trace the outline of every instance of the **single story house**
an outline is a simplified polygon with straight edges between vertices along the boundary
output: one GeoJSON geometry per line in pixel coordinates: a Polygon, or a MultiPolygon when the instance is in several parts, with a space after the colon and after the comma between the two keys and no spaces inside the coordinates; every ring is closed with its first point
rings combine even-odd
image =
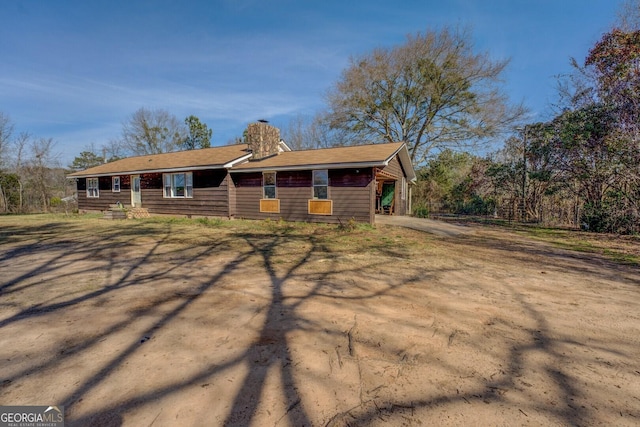
{"type": "Polygon", "coordinates": [[[353,219],[374,224],[376,213],[399,215],[409,214],[411,210],[411,184],[416,178],[405,143],[376,144],[309,150],[292,151],[280,138],[278,129],[263,122],[249,124],[246,134],[247,143],[195,150],[131,157],[108,163],[70,174],[69,178],[76,180],[79,211],[107,211],[111,206],[117,203],[147,210],[151,214],[258,219],[268,218],[312,222],[344,222],[353,219]]]}

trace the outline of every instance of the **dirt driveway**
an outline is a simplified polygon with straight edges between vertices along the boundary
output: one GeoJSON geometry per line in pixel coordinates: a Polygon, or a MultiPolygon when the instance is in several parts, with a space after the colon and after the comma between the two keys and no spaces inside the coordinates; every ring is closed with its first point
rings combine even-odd
{"type": "Polygon", "coordinates": [[[445,238],[413,230],[380,225],[374,230],[337,231],[334,227],[260,223],[203,224],[178,222],[75,220],[14,220],[0,216],[0,402],[4,404],[65,405],[68,425],[98,426],[252,425],[256,426],[573,425],[636,425],[640,424],[640,275],[636,268],[614,264],[599,257],[565,251],[500,230],[477,228],[470,234],[445,238]]]}
{"type": "Polygon", "coordinates": [[[473,233],[474,229],[473,227],[459,225],[431,219],[405,216],[376,215],[375,223],[379,225],[389,225],[399,227],[403,227],[425,232],[442,237],[455,237],[467,234],[473,233]]]}

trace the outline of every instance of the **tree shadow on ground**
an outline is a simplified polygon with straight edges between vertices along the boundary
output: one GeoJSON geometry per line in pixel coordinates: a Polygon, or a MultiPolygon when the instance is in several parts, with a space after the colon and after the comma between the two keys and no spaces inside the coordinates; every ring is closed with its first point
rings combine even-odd
{"type": "MultiPolygon", "coordinates": [[[[415,419],[417,411],[461,403],[507,403],[502,391],[515,389],[528,366],[525,360],[530,353],[542,353],[546,356],[545,374],[564,401],[553,407],[535,402],[521,411],[539,411],[564,424],[587,424],[591,409],[575,405],[573,399],[582,395],[578,380],[563,370],[563,356],[559,348],[563,343],[551,337],[546,317],[523,297],[516,287],[505,283],[502,288],[522,309],[532,324],[525,339],[513,343],[502,363],[502,372],[463,392],[453,393],[445,392],[423,397],[368,397],[364,391],[360,372],[360,396],[356,405],[319,418],[311,409],[308,395],[300,391],[306,378],[301,376],[291,337],[297,333],[327,335],[344,343],[336,358],[340,365],[351,363],[359,371],[364,360],[359,354],[374,353],[399,358],[401,366],[407,352],[380,338],[358,336],[356,314],[352,328],[321,323],[306,314],[303,308],[311,301],[356,301],[371,302],[371,311],[377,298],[396,298],[395,291],[418,284],[426,288],[435,275],[446,271],[444,267],[414,267],[407,273],[399,261],[405,254],[385,242],[370,244],[367,249],[398,263],[390,270],[397,272],[398,277],[378,277],[377,260],[365,259],[351,265],[330,247],[322,236],[297,234],[289,227],[273,227],[267,232],[236,232],[218,238],[200,246],[173,252],[174,262],[167,262],[167,249],[174,231],[170,224],[160,227],[134,227],[73,241],[59,235],[73,233],[73,226],[53,228],[41,238],[36,230],[26,227],[22,230],[36,239],[0,253],[0,267],[15,262],[27,262],[35,254],[48,254],[20,273],[0,281],[1,299],[42,286],[35,278],[44,275],[56,275],[58,280],[73,281],[87,273],[72,269],[77,262],[101,260],[99,272],[105,285],[77,294],[59,295],[52,300],[44,297],[27,307],[14,308],[13,313],[0,321],[0,332],[18,323],[65,312],[71,308],[97,302],[136,287],[162,281],[181,281],[186,269],[193,269],[188,288],[149,295],[148,301],[95,334],[26,366],[4,370],[3,384],[9,388],[29,376],[56,368],[78,356],[96,351],[103,341],[124,331],[137,319],[154,316],[152,321],[139,328],[139,334],[121,346],[64,394],[59,403],[66,407],[69,425],[122,425],[128,413],[193,387],[203,387],[230,370],[243,368],[244,376],[237,387],[226,415],[219,423],[226,425],[248,425],[257,422],[270,382],[275,377],[282,396],[275,423],[294,425],[367,425],[380,420],[401,422],[401,418],[415,419]],[[250,343],[227,360],[210,362],[178,379],[132,394],[123,393],[88,410],[77,410],[78,405],[144,349],[145,341],[160,335],[206,295],[218,291],[230,277],[236,280],[242,269],[259,270],[260,284],[268,291],[259,326],[254,332],[238,329],[237,333],[253,333],[250,343]],[[152,237],[153,242],[134,257],[120,259],[111,255],[132,246],[141,235],[152,237]],[[196,271],[200,262],[217,262],[217,270],[213,275],[196,271]],[[358,277],[358,282],[348,286],[340,281],[346,275],[358,277]],[[290,254],[284,263],[282,252],[290,254]],[[385,285],[370,286],[377,280],[385,285]],[[164,253],[162,263],[155,258],[164,253]],[[230,245],[239,249],[229,252],[230,245]],[[323,268],[315,267],[320,260],[323,268]],[[158,307],[166,308],[158,314],[158,307]]],[[[457,368],[443,360],[429,360],[447,371],[456,372],[457,368]]],[[[480,351],[488,351],[481,340],[471,343],[480,351]]],[[[424,326],[421,322],[404,323],[417,331],[424,326]]],[[[393,322],[392,314],[380,314],[380,321],[393,322]]],[[[513,247],[504,252],[515,252],[513,247]]]]}
{"type": "MultiPolygon", "coordinates": [[[[486,379],[479,384],[464,392],[458,390],[454,393],[438,393],[434,396],[426,399],[417,398],[407,399],[398,398],[384,399],[368,399],[346,411],[335,414],[325,425],[329,427],[342,426],[368,426],[376,422],[405,424],[409,419],[420,419],[420,410],[439,411],[447,407],[453,408],[458,404],[500,405],[510,403],[504,393],[521,387],[519,381],[530,367],[526,360],[529,354],[542,352],[548,356],[549,362],[544,365],[545,374],[564,401],[553,405],[542,405],[536,400],[521,405],[520,413],[526,417],[536,412],[545,414],[554,420],[564,425],[585,425],[590,421],[591,409],[573,402],[581,394],[579,382],[563,371],[564,357],[558,349],[561,342],[548,336],[549,327],[544,317],[528,303],[522,297],[514,287],[506,286],[512,291],[514,296],[535,322],[535,327],[529,333],[528,339],[513,345],[504,359],[498,374],[486,379]]],[[[446,361],[438,362],[454,373],[455,367],[448,365],[446,361]]],[[[478,343],[478,347],[482,349],[482,344],[478,343]]],[[[450,335],[450,342],[454,335],[450,335]]]]}

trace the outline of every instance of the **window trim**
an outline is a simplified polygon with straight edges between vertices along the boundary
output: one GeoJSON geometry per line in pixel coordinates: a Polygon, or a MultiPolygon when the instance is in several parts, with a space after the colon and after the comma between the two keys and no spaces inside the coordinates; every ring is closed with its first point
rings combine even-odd
{"type": "Polygon", "coordinates": [[[121,180],[120,176],[113,176],[112,179],[112,192],[117,193],[119,193],[121,190],[121,180]]]}
{"type": "Polygon", "coordinates": [[[193,176],[192,172],[181,172],[177,173],[163,173],[163,198],[177,198],[181,199],[188,198],[193,198],[193,176]],[[175,177],[181,174],[184,178],[184,195],[176,195],[175,177]]]}
{"type": "Polygon", "coordinates": [[[99,178],[95,177],[96,178],[86,178],[86,197],[89,198],[99,198],[99,178]]]}
{"type": "Polygon", "coordinates": [[[277,180],[277,175],[275,171],[264,171],[262,175],[262,185],[263,199],[268,199],[272,200],[274,199],[278,199],[277,180]],[[266,175],[270,175],[273,174],[273,184],[266,185],[266,178],[265,180],[266,175]],[[268,197],[266,192],[267,188],[273,188],[273,197],[268,197]]]}
{"type": "Polygon", "coordinates": [[[328,169],[320,169],[316,170],[312,170],[312,200],[330,200],[329,189],[329,178],[328,169]],[[326,184],[316,184],[316,173],[326,173],[326,184]],[[326,190],[326,198],[322,198],[316,197],[316,188],[320,188],[325,186],[326,190]]]}

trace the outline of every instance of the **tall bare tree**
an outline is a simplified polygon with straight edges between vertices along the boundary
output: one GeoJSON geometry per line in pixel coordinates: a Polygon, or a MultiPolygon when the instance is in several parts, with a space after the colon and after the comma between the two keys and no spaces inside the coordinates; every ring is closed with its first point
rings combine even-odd
{"type": "Polygon", "coordinates": [[[56,173],[60,172],[58,156],[54,151],[55,144],[52,138],[40,138],[38,139],[32,139],[29,146],[30,156],[20,169],[20,173],[24,181],[26,181],[29,191],[31,207],[37,210],[47,212],[49,208],[51,198],[54,194],[56,185],[59,184],[56,173]]]}
{"type": "Polygon", "coordinates": [[[1,112],[0,113],[0,171],[7,165],[8,161],[8,157],[11,141],[12,143],[12,137],[14,126],[9,116],[1,112]]]}
{"type": "Polygon", "coordinates": [[[141,108],[133,113],[129,119],[123,123],[122,142],[125,149],[134,155],[155,154],[174,151],[178,149],[186,139],[187,131],[184,124],[173,115],[162,109],[151,110],[145,108],[141,108]]]}
{"type": "Polygon", "coordinates": [[[620,27],[620,29],[627,32],[636,30],[640,30],[640,0],[626,0],[619,6],[618,13],[618,21],[616,25],[620,27]]]}
{"type": "Polygon", "coordinates": [[[433,150],[468,148],[487,141],[518,121],[526,111],[522,105],[511,105],[499,86],[508,61],[492,61],[487,53],[474,53],[470,32],[445,28],[439,31],[429,31],[408,36],[406,44],[387,49],[380,48],[367,55],[352,59],[350,64],[328,96],[330,107],[330,122],[333,128],[346,129],[360,141],[379,142],[402,141],[407,142],[414,165],[422,163],[433,150]]]}
{"type": "Polygon", "coordinates": [[[333,130],[329,128],[329,122],[321,112],[315,116],[308,116],[300,115],[294,116],[282,130],[282,136],[285,142],[294,150],[307,149],[325,148],[342,145],[346,139],[341,137],[339,130],[333,130]]]}

